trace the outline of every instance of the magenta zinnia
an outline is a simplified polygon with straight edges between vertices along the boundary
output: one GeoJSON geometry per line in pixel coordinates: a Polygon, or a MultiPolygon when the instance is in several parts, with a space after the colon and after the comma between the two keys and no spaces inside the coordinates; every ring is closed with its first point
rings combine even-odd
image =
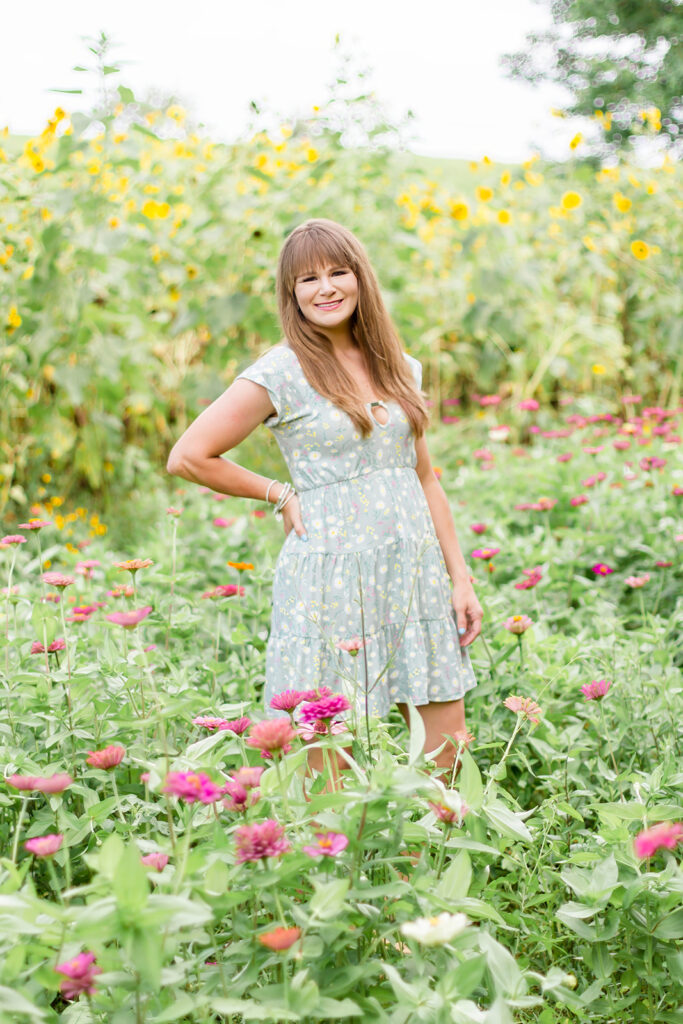
{"type": "Polygon", "coordinates": [[[163,788],[163,792],[174,795],[190,803],[197,801],[206,804],[214,803],[223,796],[222,788],[214,783],[204,772],[169,772],[166,777],[163,788]]]}
{"type": "Polygon", "coordinates": [[[350,708],[350,704],[348,700],[344,695],[338,694],[334,694],[313,702],[306,701],[301,706],[299,710],[299,720],[303,723],[308,724],[313,722],[322,721],[333,718],[350,708]]]}
{"type": "Polygon", "coordinates": [[[239,735],[245,732],[251,724],[251,720],[247,717],[242,717],[235,720],[223,721],[218,728],[222,731],[230,731],[239,735]]]}
{"type": "Polygon", "coordinates": [[[332,857],[342,852],[347,846],[349,841],[347,836],[341,833],[330,832],[323,833],[319,832],[315,833],[317,841],[316,845],[307,845],[302,848],[304,853],[313,858],[324,857],[332,857]]]}
{"type": "Polygon", "coordinates": [[[679,842],[683,841],[683,823],[665,822],[653,826],[640,832],[635,838],[634,847],[636,854],[639,858],[651,858],[660,848],[674,849],[679,842]]]}
{"type": "Polygon", "coordinates": [[[305,700],[305,694],[299,691],[288,689],[274,696],[270,702],[271,709],[292,712],[301,702],[305,700]]]}
{"type": "Polygon", "coordinates": [[[37,857],[45,857],[54,855],[61,847],[64,837],[62,834],[49,834],[41,837],[36,837],[25,841],[24,846],[27,851],[37,857]]]}
{"type": "Polygon", "coordinates": [[[154,610],[152,606],[146,606],[140,609],[110,613],[105,616],[106,619],[125,628],[131,629],[135,627],[154,610]]]}
{"type": "Polygon", "coordinates": [[[611,681],[604,679],[599,679],[586,683],[581,686],[581,690],[586,700],[600,700],[605,697],[611,686],[611,681]]]}
{"type": "Polygon", "coordinates": [[[243,825],[236,830],[237,859],[238,863],[260,860],[270,857],[277,857],[291,849],[289,841],[284,837],[284,827],[280,825],[273,819],[267,819],[263,822],[251,825],[243,825]]]}
{"type": "Polygon", "coordinates": [[[615,571],[604,563],[598,563],[592,566],[592,571],[597,575],[603,576],[611,573],[615,571]]]}
{"type": "Polygon", "coordinates": [[[23,791],[37,791],[47,794],[53,794],[61,792],[73,784],[73,780],[70,775],[63,773],[57,773],[49,777],[41,777],[23,776],[15,774],[7,778],[7,783],[14,788],[23,791]]]}
{"type": "Polygon", "coordinates": [[[54,967],[56,971],[65,976],[65,980],[61,983],[60,991],[64,999],[72,1000],[84,993],[91,995],[95,993],[94,978],[97,974],[102,973],[101,968],[95,965],[95,954],[91,952],[79,953],[75,958],[54,967]]]}
{"type": "Polygon", "coordinates": [[[141,857],[142,864],[148,867],[154,868],[156,871],[160,872],[164,869],[168,862],[169,858],[167,854],[159,852],[153,852],[141,857]]]}

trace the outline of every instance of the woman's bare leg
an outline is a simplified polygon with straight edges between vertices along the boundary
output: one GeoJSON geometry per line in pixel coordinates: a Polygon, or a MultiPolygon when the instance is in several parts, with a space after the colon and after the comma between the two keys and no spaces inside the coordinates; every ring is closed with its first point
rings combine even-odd
{"type": "MultiPolygon", "coordinates": [[[[458,739],[466,736],[464,697],[455,701],[433,702],[417,707],[424,724],[426,735],[424,751],[428,752],[436,749],[443,744],[444,738],[448,740],[445,747],[435,758],[436,765],[445,770],[439,779],[449,786],[458,747],[458,739]]],[[[397,706],[408,726],[410,725],[408,704],[398,702],[397,706]]]]}

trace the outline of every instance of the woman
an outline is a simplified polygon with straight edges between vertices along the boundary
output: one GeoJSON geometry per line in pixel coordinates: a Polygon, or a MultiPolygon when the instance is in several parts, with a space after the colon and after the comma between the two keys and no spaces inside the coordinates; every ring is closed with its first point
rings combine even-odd
{"type": "MultiPolygon", "coordinates": [[[[194,421],[170,451],[168,472],[230,495],[271,501],[282,518],[286,537],[274,570],[271,629],[266,654],[265,708],[278,692],[327,686],[339,693],[353,660],[335,645],[362,634],[367,642],[352,667],[362,667],[359,693],[367,712],[385,716],[395,702],[408,723],[408,699],[417,706],[426,730],[425,752],[444,746],[435,763],[447,772],[453,766],[457,737],[466,735],[464,694],[476,684],[467,648],[480,632],[482,615],[457,538],[447,498],[431,466],[424,433],[429,418],[421,390],[421,364],[402,350],[364,247],[350,231],[330,219],[318,218],[299,225],[286,239],[278,260],[276,288],[284,339],[240,373],[227,390],[194,421]],[[262,423],[273,430],[295,486],[263,477],[221,457],[262,423]]],[[[309,751],[309,766],[321,769],[320,749],[309,751]]]]}

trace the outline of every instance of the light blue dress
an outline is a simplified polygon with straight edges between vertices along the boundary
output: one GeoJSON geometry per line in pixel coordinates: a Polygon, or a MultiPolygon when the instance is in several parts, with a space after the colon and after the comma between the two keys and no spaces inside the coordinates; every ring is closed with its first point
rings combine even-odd
{"type": "MultiPolygon", "coordinates": [[[[276,412],[264,421],[277,440],[299,498],[307,543],[292,529],[286,537],[274,569],[271,626],[266,652],[265,708],[273,696],[287,689],[303,690],[322,685],[354,697],[359,711],[367,702],[370,713],[385,717],[392,703],[410,700],[416,705],[459,699],[477,684],[467,649],[460,646],[451,599],[452,588],[425,495],[415,468],[417,460],[410,424],[398,402],[382,403],[389,414],[385,426],[374,420],[372,435],[364,440],[348,415],[308,384],[294,350],[283,344],[273,347],[238,375],[266,388],[276,412]],[[355,658],[335,647],[337,643],[366,635],[367,674],[363,650],[355,658]]],[[[417,384],[421,388],[421,364],[406,354],[417,384]]]]}

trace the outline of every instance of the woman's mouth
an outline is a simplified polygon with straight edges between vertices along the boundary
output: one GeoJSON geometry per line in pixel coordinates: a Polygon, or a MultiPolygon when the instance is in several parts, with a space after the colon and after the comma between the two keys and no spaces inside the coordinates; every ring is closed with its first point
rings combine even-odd
{"type": "Polygon", "coordinates": [[[337,300],[336,302],[330,303],[320,304],[316,304],[317,308],[324,310],[329,310],[337,308],[343,300],[337,300]]]}

